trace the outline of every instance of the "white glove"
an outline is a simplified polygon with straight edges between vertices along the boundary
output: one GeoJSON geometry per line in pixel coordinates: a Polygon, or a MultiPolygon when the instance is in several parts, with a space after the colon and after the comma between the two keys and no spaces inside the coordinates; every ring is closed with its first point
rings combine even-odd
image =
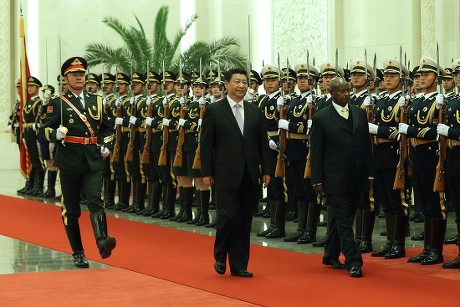
{"type": "Polygon", "coordinates": [[[152,124],[153,118],[147,117],[146,116],[145,123],[149,126],[153,125],[152,124]]]}
{"type": "Polygon", "coordinates": [[[310,129],[311,129],[312,125],[312,119],[308,119],[307,122],[307,128],[310,129]]]}
{"type": "Polygon", "coordinates": [[[48,102],[51,97],[51,92],[47,90],[47,92],[46,90],[43,94],[44,101],[45,100],[48,102]]]}
{"type": "Polygon", "coordinates": [[[32,127],[33,129],[33,131],[35,131],[41,127],[40,123],[34,123],[32,127]]]}
{"type": "Polygon", "coordinates": [[[104,107],[107,103],[107,101],[106,97],[103,97],[102,103],[103,101],[103,105],[104,107]]]}
{"type": "Polygon", "coordinates": [[[134,96],[133,98],[132,96],[130,99],[130,105],[134,104],[135,100],[134,96]]]}
{"type": "Polygon", "coordinates": [[[288,132],[289,128],[289,121],[284,119],[280,119],[278,122],[278,128],[280,129],[287,130],[288,132]]]}
{"type": "Polygon", "coordinates": [[[152,100],[150,96],[149,95],[146,99],[146,105],[149,106],[151,104],[152,100]]]}
{"type": "Polygon", "coordinates": [[[312,95],[308,95],[306,99],[308,105],[311,105],[313,101],[313,99],[312,95]]]}
{"type": "Polygon", "coordinates": [[[207,105],[206,104],[206,100],[202,97],[198,100],[199,106],[207,105]]]}
{"type": "Polygon", "coordinates": [[[254,97],[254,95],[250,92],[248,90],[244,97],[244,100],[248,101],[252,101],[254,97]]]}
{"type": "Polygon", "coordinates": [[[163,119],[162,121],[162,125],[165,126],[169,127],[169,124],[171,120],[169,119],[163,119]]]}
{"type": "Polygon", "coordinates": [[[185,119],[180,118],[178,122],[178,125],[183,127],[186,121],[185,119]]]}
{"type": "Polygon", "coordinates": [[[285,101],[286,100],[290,100],[291,98],[292,97],[288,94],[284,96],[285,101]]]}
{"type": "Polygon", "coordinates": [[[19,128],[20,126],[18,122],[15,122],[13,126],[15,128],[19,128]]]}
{"type": "Polygon", "coordinates": [[[108,148],[104,146],[101,146],[100,150],[101,154],[101,155],[103,158],[107,158],[110,154],[110,152],[108,148]]]}
{"type": "Polygon", "coordinates": [[[377,134],[378,126],[378,125],[372,123],[368,123],[369,127],[369,133],[375,135],[377,134]]]}
{"type": "Polygon", "coordinates": [[[450,127],[444,124],[438,124],[437,127],[437,133],[440,135],[446,136],[447,137],[448,135],[448,131],[450,127]]]}
{"type": "Polygon", "coordinates": [[[279,96],[281,97],[278,97],[277,101],[277,105],[278,109],[282,106],[284,105],[285,100],[283,96],[279,96]]]}
{"type": "Polygon", "coordinates": [[[130,116],[129,122],[131,123],[129,124],[135,125],[137,120],[137,117],[133,116],[130,116]]]}
{"type": "Polygon", "coordinates": [[[201,127],[202,123],[202,119],[198,119],[198,126],[201,127]]]}
{"type": "Polygon", "coordinates": [[[164,97],[163,102],[162,101],[164,108],[168,103],[168,101],[166,97],[164,97]]]}
{"type": "Polygon", "coordinates": [[[363,105],[366,107],[374,103],[374,97],[366,96],[363,102],[363,105]]]}
{"type": "Polygon", "coordinates": [[[437,94],[436,97],[436,109],[439,109],[443,107],[444,105],[444,95],[441,94],[437,94]]]}
{"type": "Polygon", "coordinates": [[[54,150],[55,148],[55,143],[51,143],[50,141],[49,146],[49,150],[51,154],[54,150]]]}
{"type": "Polygon", "coordinates": [[[7,127],[7,131],[9,132],[13,132],[13,130],[12,125],[8,125],[7,127]]]}
{"type": "MultiPolygon", "coordinates": [[[[216,100],[217,99],[213,96],[210,96],[209,100],[210,98],[210,102],[211,104],[215,102],[216,100]]],[[[246,99],[245,97],[244,99],[246,99]]]]}
{"type": "Polygon", "coordinates": [[[269,140],[269,145],[270,149],[277,151],[278,148],[276,144],[273,140],[269,140]]]}
{"type": "Polygon", "coordinates": [[[68,131],[69,130],[65,127],[61,126],[57,129],[56,134],[56,138],[57,140],[61,140],[65,138],[66,134],[68,131]]]}
{"type": "Polygon", "coordinates": [[[399,123],[398,130],[398,131],[400,134],[404,134],[407,135],[407,132],[409,125],[404,123],[399,123]]]}
{"type": "Polygon", "coordinates": [[[119,117],[118,117],[116,118],[115,119],[115,124],[118,125],[123,125],[123,118],[119,117]]]}
{"type": "Polygon", "coordinates": [[[406,101],[405,97],[401,96],[398,100],[398,103],[400,107],[401,107],[405,106],[406,102],[406,101]]]}
{"type": "Polygon", "coordinates": [[[179,102],[181,106],[185,104],[186,100],[185,101],[185,96],[184,98],[183,96],[179,98],[179,102]]]}
{"type": "Polygon", "coordinates": [[[121,105],[121,99],[119,98],[117,98],[115,102],[115,106],[117,106],[117,107],[121,105]]]}

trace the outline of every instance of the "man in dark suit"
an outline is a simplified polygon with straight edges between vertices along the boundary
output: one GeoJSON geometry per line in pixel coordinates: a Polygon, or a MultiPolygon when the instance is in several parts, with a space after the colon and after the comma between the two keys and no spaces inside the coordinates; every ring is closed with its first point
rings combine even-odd
{"type": "Polygon", "coordinates": [[[330,87],[331,95],[333,100],[331,104],[314,115],[310,139],[311,145],[312,184],[315,190],[321,194],[325,193],[329,203],[328,210],[328,219],[329,235],[326,242],[323,264],[330,265],[335,268],[344,268],[338,259],[341,251],[345,257],[345,266],[349,271],[351,277],[362,277],[361,267],[363,263],[359,249],[354,240],[353,226],[353,218],[363,190],[368,189],[373,180],[374,173],[367,119],[365,111],[355,106],[349,104],[349,85],[344,79],[339,77],[331,80],[330,87]]]}
{"type": "Polygon", "coordinates": [[[259,163],[261,167],[264,185],[268,186],[273,170],[270,165],[268,139],[261,112],[255,105],[243,100],[248,88],[247,71],[240,69],[231,69],[225,75],[225,86],[228,92],[227,97],[208,106],[205,111],[202,126],[201,145],[202,174],[204,182],[207,186],[213,186],[216,191],[217,217],[217,229],[214,248],[214,257],[216,261],[214,267],[217,273],[224,274],[226,270],[227,253],[232,276],[247,277],[253,277],[252,273],[247,271],[249,258],[250,235],[253,212],[258,203],[258,191],[259,163]]]}
{"type": "Polygon", "coordinates": [[[87,268],[89,265],[84,255],[78,220],[81,214],[80,201],[80,194],[82,190],[87,199],[87,203],[98,249],[102,258],[109,257],[116,244],[116,239],[107,235],[107,223],[101,194],[103,159],[110,155],[109,148],[113,138],[113,128],[109,123],[107,116],[103,111],[102,97],[84,92],[85,80],[86,60],[80,57],[73,57],[64,62],[61,68],[61,72],[68,84],[69,90],[48,104],[46,116],[42,132],[48,141],[56,143],[57,149],[54,165],[59,168],[62,193],[61,205],[62,209],[62,218],[67,236],[73,252],[74,265],[81,268],[87,268]]]}

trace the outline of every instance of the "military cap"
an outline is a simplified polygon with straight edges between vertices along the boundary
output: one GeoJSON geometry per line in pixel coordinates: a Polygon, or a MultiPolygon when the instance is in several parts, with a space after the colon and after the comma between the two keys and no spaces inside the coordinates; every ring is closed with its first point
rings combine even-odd
{"type": "Polygon", "coordinates": [[[445,73],[443,76],[443,79],[453,79],[453,70],[450,68],[446,68],[444,69],[445,73]]]}
{"type": "Polygon", "coordinates": [[[102,83],[114,83],[115,81],[115,76],[110,73],[103,73],[102,78],[102,83]]]}
{"type": "Polygon", "coordinates": [[[460,72],[460,59],[456,59],[458,60],[454,60],[452,64],[452,67],[453,73],[457,73],[460,72]]]}
{"type": "Polygon", "coordinates": [[[351,80],[351,71],[347,68],[343,68],[344,73],[343,78],[348,82],[352,81],[351,80]]]}
{"type": "Polygon", "coordinates": [[[182,72],[182,78],[179,74],[177,77],[175,81],[175,83],[179,83],[182,82],[184,84],[189,84],[193,82],[197,79],[196,78],[192,80],[189,74],[185,72],[182,72]]]}
{"type": "Polygon", "coordinates": [[[208,83],[210,82],[218,76],[218,72],[215,70],[209,70],[206,75],[206,79],[208,82],[208,83]]]}
{"type": "Polygon", "coordinates": [[[201,78],[198,78],[193,81],[193,85],[197,85],[206,86],[207,84],[207,82],[201,78]]]}
{"type": "Polygon", "coordinates": [[[250,77],[251,81],[255,82],[260,85],[262,84],[262,80],[260,76],[255,70],[251,70],[250,73],[250,77]]]}
{"type": "Polygon", "coordinates": [[[307,68],[307,64],[299,64],[295,66],[295,70],[297,75],[297,77],[304,77],[308,76],[308,71],[309,69],[310,77],[316,78],[319,74],[319,72],[318,69],[314,66],[310,65],[309,64],[307,68]]]}
{"type": "Polygon", "coordinates": [[[127,84],[129,85],[131,81],[129,76],[121,72],[118,72],[116,75],[116,82],[121,83],[127,84]]]}
{"type": "Polygon", "coordinates": [[[262,68],[261,75],[262,79],[273,78],[278,78],[279,76],[279,68],[275,66],[271,65],[267,65],[262,68]]]}
{"type": "Polygon", "coordinates": [[[86,81],[92,83],[97,83],[95,84],[100,85],[100,76],[94,73],[90,73],[86,75],[86,81]]]}
{"type": "Polygon", "coordinates": [[[195,71],[192,71],[190,75],[191,81],[192,82],[196,79],[200,77],[200,76],[199,72],[195,71]]]}
{"type": "Polygon", "coordinates": [[[159,74],[156,72],[152,70],[150,70],[148,74],[148,81],[151,82],[155,82],[160,83],[160,74],[159,74]]]}
{"type": "Polygon", "coordinates": [[[139,83],[145,84],[146,76],[143,74],[139,72],[133,72],[131,78],[131,82],[134,83],[134,82],[139,83]]]}
{"type": "Polygon", "coordinates": [[[34,85],[40,87],[42,87],[42,83],[36,78],[32,76],[31,75],[28,79],[28,85],[34,85]]]}
{"type": "Polygon", "coordinates": [[[297,80],[297,76],[296,72],[292,69],[290,68],[283,68],[282,71],[282,80],[286,80],[288,75],[288,71],[289,71],[289,75],[289,79],[296,81],[297,80]]]}
{"type": "Polygon", "coordinates": [[[56,93],[55,92],[55,88],[51,85],[46,85],[42,87],[42,92],[48,91],[52,94],[56,93]]]}
{"type": "Polygon", "coordinates": [[[330,62],[326,62],[320,67],[320,71],[323,77],[326,75],[337,75],[337,73],[341,77],[344,77],[344,71],[342,67],[338,64],[337,63],[337,67],[338,73],[335,68],[336,67],[335,63],[330,62]]]}
{"type": "Polygon", "coordinates": [[[369,63],[367,63],[367,67],[365,64],[366,64],[364,60],[360,59],[357,59],[349,63],[350,71],[351,74],[356,73],[365,73],[366,71],[367,70],[367,74],[374,78],[374,71],[372,67],[369,63]],[[365,65],[367,68],[367,69],[365,69],[365,65]]]}
{"type": "Polygon", "coordinates": [[[72,57],[67,60],[62,64],[61,69],[61,75],[65,76],[67,73],[72,72],[81,71],[85,72],[87,68],[87,62],[84,58],[80,57],[72,57]]]}
{"type": "Polygon", "coordinates": [[[379,80],[377,81],[381,81],[385,78],[384,77],[383,69],[379,68],[376,69],[377,75],[376,77],[375,75],[375,79],[379,80]]]}
{"type": "Polygon", "coordinates": [[[177,75],[173,72],[169,71],[164,71],[164,77],[162,72],[161,79],[162,83],[164,79],[165,82],[173,82],[177,79],[177,75]]]}
{"type": "Polygon", "coordinates": [[[58,75],[57,78],[57,82],[63,84],[67,84],[67,83],[63,76],[62,75],[58,75]]]}
{"type": "Polygon", "coordinates": [[[322,83],[323,81],[323,77],[322,73],[319,73],[317,76],[317,81],[318,83],[322,83]]]}
{"type": "MultiPolygon", "coordinates": [[[[209,85],[214,85],[218,84],[219,85],[223,85],[224,83],[222,75],[219,79],[219,77],[217,77],[209,83],[211,84],[209,85]]],[[[250,79],[257,83],[257,81],[252,79],[252,78],[250,79]]]]}
{"type": "Polygon", "coordinates": [[[445,74],[443,68],[439,66],[438,65],[435,60],[429,57],[422,57],[420,61],[420,66],[419,71],[422,72],[433,72],[437,74],[438,74],[438,66],[441,75],[445,74]]]}
{"type": "Polygon", "coordinates": [[[408,70],[407,69],[404,65],[401,64],[399,60],[392,58],[388,58],[390,59],[385,60],[383,64],[384,68],[384,74],[400,74],[401,67],[403,75],[408,76],[409,74],[408,70]]]}

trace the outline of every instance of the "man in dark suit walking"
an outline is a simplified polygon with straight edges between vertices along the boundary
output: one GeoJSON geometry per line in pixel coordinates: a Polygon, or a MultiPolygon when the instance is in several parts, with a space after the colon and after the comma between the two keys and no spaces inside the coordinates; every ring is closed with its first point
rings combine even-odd
{"type": "Polygon", "coordinates": [[[351,277],[362,277],[361,267],[363,263],[360,252],[354,240],[353,226],[353,218],[363,190],[368,189],[373,180],[374,171],[366,113],[363,109],[349,104],[349,84],[342,78],[334,78],[330,84],[330,90],[333,99],[332,103],[316,114],[313,119],[310,142],[311,146],[312,183],[315,190],[321,194],[325,194],[329,202],[328,211],[328,219],[329,235],[326,242],[323,264],[338,268],[344,268],[338,259],[341,251],[345,257],[345,266],[349,271],[351,277]]]}
{"type": "Polygon", "coordinates": [[[214,257],[216,261],[214,267],[217,273],[224,274],[226,270],[226,261],[228,254],[231,275],[241,277],[253,277],[252,273],[247,271],[249,257],[250,235],[253,212],[258,204],[258,189],[259,165],[261,165],[264,186],[268,186],[273,170],[270,165],[268,139],[261,112],[256,106],[243,100],[248,88],[247,71],[240,69],[230,69],[225,75],[225,86],[228,92],[227,97],[207,107],[204,114],[200,144],[201,148],[202,172],[204,183],[215,188],[217,209],[217,229],[214,248],[214,257]]]}

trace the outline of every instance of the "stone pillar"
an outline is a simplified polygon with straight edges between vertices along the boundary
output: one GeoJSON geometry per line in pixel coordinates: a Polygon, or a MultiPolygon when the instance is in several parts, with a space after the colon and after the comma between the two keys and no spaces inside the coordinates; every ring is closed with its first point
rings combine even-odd
{"type": "Polygon", "coordinates": [[[11,95],[11,91],[14,80],[11,80],[11,69],[12,61],[10,56],[11,52],[11,28],[10,5],[10,0],[0,0],[0,131],[5,131],[8,117],[10,114],[13,102],[11,95]]]}

